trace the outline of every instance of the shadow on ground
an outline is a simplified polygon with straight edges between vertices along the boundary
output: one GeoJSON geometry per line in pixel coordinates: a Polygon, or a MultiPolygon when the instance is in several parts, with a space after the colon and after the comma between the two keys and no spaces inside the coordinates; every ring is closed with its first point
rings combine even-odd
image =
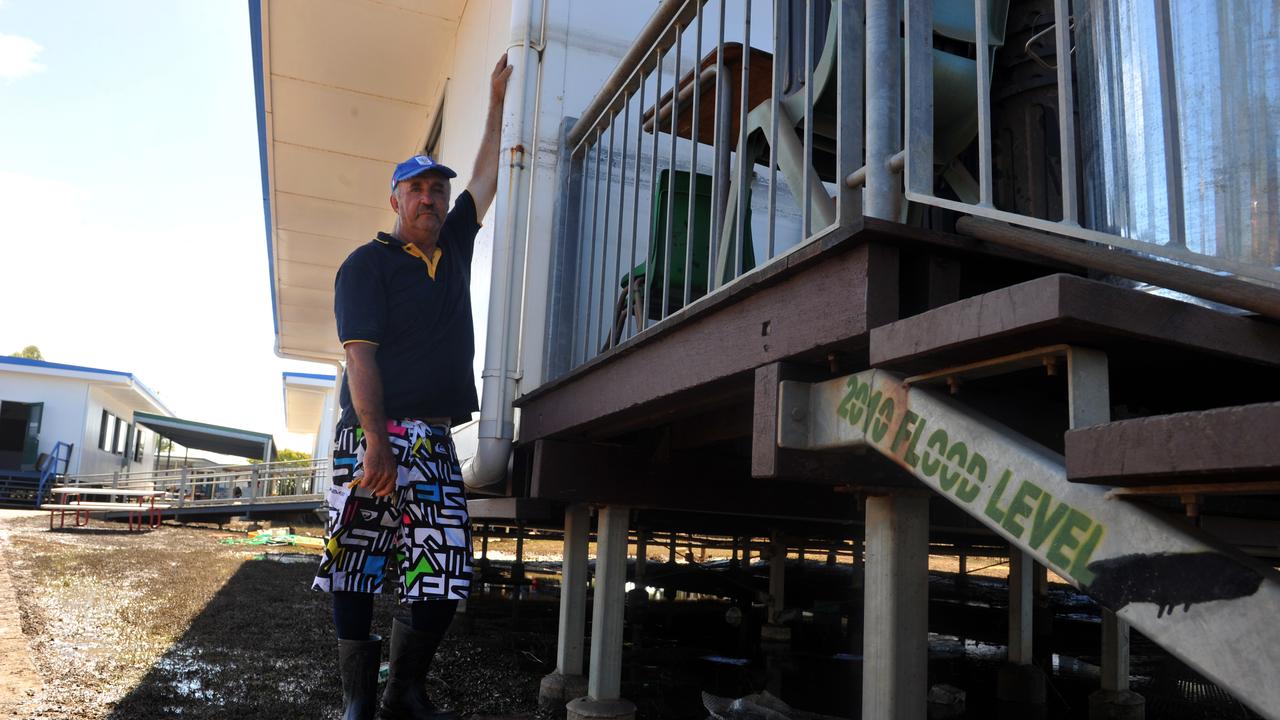
{"type": "MultiPolygon", "coordinates": [[[[328,594],[308,591],[317,558],[312,555],[265,553],[242,564],[181,635],[107,717],[113,720],[145,720],[164,718],[338,718],[341,700],[336,671],[336,651],[328,594]]],[[[455,623],[427,680],[432,695],[467,715],[507,715],[532,713],[536,705],[537,682],[551,656],[538,636],[500,631],[505,610],[490,618],[481,607],[471,623],[455,623]],[[472,623],[483,629],[472,634],[464,631],[472,623]]],[[[375,632],[386,630],[398,609],[392,600],[381,596],[375,606],[375,632]]]]}
{"type": "Polygon", "coordinates": [[[123,720],[146,720],[152,718],[323,718],[341,702],[337,686],[331,680],[333,634],[323,621],[328,619],[328,598],[325,594],[300,592],[310,581],[315,566],[311,557],[280,555],[276,558],[297,558],[304,562],[283,562],[266,553],[261,560],[246,560],[142,679],[116,706],[108,718],[123,720]]]}

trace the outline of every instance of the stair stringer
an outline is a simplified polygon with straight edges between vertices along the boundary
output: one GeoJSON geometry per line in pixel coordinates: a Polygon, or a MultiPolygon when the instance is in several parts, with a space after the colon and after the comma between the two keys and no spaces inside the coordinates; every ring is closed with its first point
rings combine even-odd
{"type": "Polygon", "coordinates": [[[868,446],[885,455],[1005,539],[1026,552],[1265,717],[1280,720],[1280,683],[1275,679],[1280,663],[1280,573],[1214,540],[1190,526],[1178,524],[1140,506],[1106,498],[1106,488],[1068,482],[1062,456],[928,388],[906,385],[901,377],[882,370],[871,370],[816,384],[786,381],[780,383],[778,447],[817,450],[868,446]]]}

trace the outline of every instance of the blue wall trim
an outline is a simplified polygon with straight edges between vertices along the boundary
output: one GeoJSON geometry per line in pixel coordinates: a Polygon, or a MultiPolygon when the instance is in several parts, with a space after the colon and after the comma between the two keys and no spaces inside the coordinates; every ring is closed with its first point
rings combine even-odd
{"type": "Polygon", "coordinates": [[[249,0],[249,17],[254,81],[264,218],[272,311],[273,330],[279,343],[280,326],[274,274],[274,250],[272,240],[272,227],[266,131],[265,102],[265,91],[263,73],[263,47],[261,31],[262,9],[261,0],[249,0]]]}
{"type": "Polygon", "coordinates": [[[331,381],[337,380],[335,375],[318,374],[295,372],[283,372],[283,377],[287,379],[290,378],[313,379],[331,381]]]}
{"type": "Polygon", "coordinates": [[[18,357],[0,357],[0,364],[8,364],[51,369],[86,372],[114,375],[129,378],[137,382],[132,373],[119,371],[57,363],[18,357]]]}

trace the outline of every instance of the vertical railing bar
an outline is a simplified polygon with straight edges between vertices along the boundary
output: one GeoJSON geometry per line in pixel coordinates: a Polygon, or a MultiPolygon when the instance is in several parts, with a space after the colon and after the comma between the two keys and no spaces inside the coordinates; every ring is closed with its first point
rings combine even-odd
{"type": "Polygon", "coordinates": [[[992,173],[990,99],[990,58],[989,47],[988,0],[974,0],[976,39],[976,73],[977,113],[979,129],[978,141],[979,145],[979,205],[992,207],[992,173]]]}
{"type": "Polygon", "coordinates": [[[1182,170],[1178,105],[1172,25],[1168,0],[1154,0],[1159,78],[1163,129],[1169,228],[1169,244],[1178,247],[1186,247],[1186,236],[1184,209],[1184,192],[1182,170]]]}
{"type": "MultiPolygon", "coordinates": [[[[581,159],[576,164],[580,169],[581,174],[579,184],[579,200],[577,206],[577,229],[576,234],[579,244],[577,255],[577,268],[574,277],[575,286],[580,283],[580,279],[584,273],[586,248],[583,244],[585,235],[586,220],[585,203],[587,195],[587,185],[586,178],[588,170],[590,148],[583,148],[581,159]]],[[[569,366],[574,368],[577,351],[575,340],[577,336],[580,317],[578,311],[577,296],[575,292],[570,330],[570,351],[569,366]]]]}
{"type": "Polygon", "coordinates": [[[866,47],[865,82],[867,98],[866,119],[866,183],[864,187],[864,212],[873,217],[890,220],[896,220],[902,196],[902,187],[887,161],[902,147],[901,122],[901,47],[899,39],[901,30],[901,0],[866,0],[866,47]]]}
{"type": "MultiPolygon", "coordinates": [[[[865,59],[865,26],[860,7],[854,3],[842,1],[836,4],[839,11],[837,55],[839,66],[837,78],[837,221],[841,227],[850,227],[861,218],[861,188],[851,188],[845,181],[863,162],[863,67],[865,59]]],[[[932,94],[929,90],[929,113],[931,130],[932,94]]],[[[908,24],[907,37],[910,44],[913,30],[908,24]]],[[[928,68],[930,86],[932,66],[930,61],[928,68]]],[[[926,167],[932,173],[931,161],[926,167]]],[[[927,141],[931,146],[931,135],[927,141]]],[[[929,148],[928,157],[933,154],[929,148]]],[[[912,0],[913,4],[922,0],[912,0]]]]}
{"type": "Polygon", "coordinates": [[[713,144],[712,204],[710,236],[708,244],[708,292],[719,285],[719,280],[715,277],[719,242],[724,220],[724,205],[721,201],[722,186],[725,181],[722,161],[724,153],[724,137],[725,129],[722,115],[726,110],[726,102],[723,96],[725,67],[723,54],[725,21],[725,0],[720,0],[719,5],[717,45],[716,54],[715,106],[713,144]]]}
{"type": "MultiPolygon", "coordinates": [[[[577,255],[577,261],[578,267],[575,276],[575,282],[580,284],[580,280],[584,275],[589,277],[590,271],[586,264],[587,250],[586,230],[587,222],[586,204],[588,183],[586,179],[589,173],[589,168],[591,160],[591,148],[587,145],[582,151],[582,157],[581,161],[582,175],[580,191],[578,226],[579,249],[577,255]]],[[[574,341],[571,346],[570,367],[576,366],[577,346],[576,339],[581,318],[576,293],[573,304],[572,331],[571,337],[574,341]]],[[[585,333],[585,322],[582,323],[585,333]]]]}
{"type": "Polygon", "coordinates": [[[701,69],[703,20],[702,8],[704,0],[694,0],[697,2],[695,32],[695,53],[692,65],[692,71],[694,86],[692,96],[690,137],[691,141],[690,171],[688,189],[688,200],[685,251],[683,301],[681,307],[687,307],[691,301],[693,245],[696,215],[695,210],[697,203],[698,156],[700,121],[701,69]]]}
{"type": "Polygon", "coordinates": [[[1070,35],[1070,15],[1069,0],[1054,0],[1059,113],[1059,125],[1062,169],[1061,175],[1063,198],[1063,223],[1077,226],[1079,222],[1076,186],[1076,159],[1074,103],[1071,66],[1072,62],[1070,35]]]}
{"type": "Polygon", "coordinates": [[[738,195],[736,205],[735,244],[732,276],[736,278],[745,271],[746,220],[749,210],[747,206],[750,188],[750,171],[754,166],[754,159],[748,158],[747,145],[747,120],[749,108],[749,82],[751,54],[751,0],[745,0],[744,9],[742,70],[740,88],[738,154],[738,195]]]}
{"type": "MultiPolygon", "coordinates": [[[[616,130],[616,116],[611,118],[608,126],[609,134],[606,173],[606,180],[605,207],[602,228],[601,262],[600,273],[601,294],[600,313],[602,321],[608,314],[606,307],[608,295],[607,280],[607,260],[609,252],[609,238],[613,180],[614,149],[616,130]]],[[[602,344],[598,335],[594,346],[598,352],[602,344]]],[[[608,112],[613,112],[611,107],[608,112]]]]}
{"type": "MultiPolygon", "coordinates": [[[[659,48],[654,72],[655,76],[653,139],[650,170],[650,193],[656,198],[657,184],[657,164],[659,147],[660,125],[658,120],[662,95],[662,67],[665,53],[659,48]]],[[[650,218],[649,246],[646,253],[646,275],[644,288],[640,330],[647,329],[649,321],[649,305],[655,273],[649,258],[653,257],[655,248],[651,245],[657,240],[653,237],[653,229],[657,221],[656,212],[654,212],[653,203],[650,204],[651,209],[650,218]]]]}
{"type": "MultiPolygon", "coordinates": [[[[619,202],[617,242],[613,280],[608,286],[617,292],[616,284],[621,278],[621,263],[625,217],[625,181],[629,143],[630,113],[632,96],[624,96],[622,111],[623,117],[623,142],[621,160],[619,167],[619,202]]],[[[610,306],[606,329],[608,336],[607,344],[610,348],[621,341],[621,332],[615,333],[618,319],[614,314],[617,310],[610,306]]],[[[625,324],[626,315],[625,306],[621,308],[623,324],[625,324]]],[[[624,291],[621,297],[630,298],[624,291]]],[[[608,299],[607,292],[604,299],[608,299]]]]}
{"type": "Polygon", "coordinates": [[[587,296],[587,305],[584,324],[583,363],[590,359],[591,321],[592,309],[596,243],[596,227],[599,205],[599,183],[601,156],[601,149],[599,144],[601,131],[597,128],[593,142],[596,157],[595,162],[595,173],[593,182],[591,231],[589,236],[591,244],[590,258],[587,270],[588,281],[587,296]]]}
{"type": "Polygon", "coordinates": [[[779,125],[779,104],[782,91],[782,59],[779,52],[782,46],[781,21],[781,5],[784,0],[773,0],[773,17],[774,29],[773,38],[774,56],[770,105],[770,114],[771,120],[769,146],[769,188],[767,217],[768,221],[766,258],[771,260],[775,252],[777,177],[777,152],[779,125]]]}
{"type": "Polygon", "coordinates": [[[802,235],[806,241],[812,234],[812,193],[809,180],[809,169],[813,162],[813,138],[812,134],[813,118],[813,66],[812,59],[814,40],[813,0],[805,0],[805,29],[804,62],[805,73],[804,98],[805,112],[803,142],[804,165],[802,169],[805,178],[802,184],[802,235]]]}
{"type": "MultiPolygon", "coordinates": [[[[906,25],[907,135],[904,145],[906,187],[912,192],[928,195],[933,194],[933,129],[934,125],[932,35],[933,0],[908,0],[905,21],[906,25]]],[[[975,90],[981,99],[982,85],[975,90]]],[[[982,76],[983,72],[980,65],[977,75],[982,76]]],[[[983,158],[987,157],[985,150],[979,153],[983,158]]],[[[987,122],[989,142],[989,118],[987,122]]]]}
{"type": "MultiPolygon", "coordinates": [[[[636,253],[638,241],[638,224],[640,201],[640,177],[642,156],[644,124],[643,119],[645,96],[646,81],[643,77],[640,83],[637,107],[637,136],[634,178],[632,232],[630,259],[625,309],[624,332],[628,321],[632,314],[631,309],[636,300],[633,295],[635,287],[635,271],[637,263],[636,253]]],[[[638,324],[635,333],[640,331],[638,324]]]]}
{"type": "Polygon", "coordinates": [[[661,316],[664,320],[668,316],[671,287],[672,246],[674,230],[674,207],[675,201],[677,136],[679,105],[679,86],[682,55],[682,29],[676,24],[675,34],[675,59],[673,73],[669,153],[666,228],[663,253],[664,271],[662,281],[662,309],[661,316]]]}

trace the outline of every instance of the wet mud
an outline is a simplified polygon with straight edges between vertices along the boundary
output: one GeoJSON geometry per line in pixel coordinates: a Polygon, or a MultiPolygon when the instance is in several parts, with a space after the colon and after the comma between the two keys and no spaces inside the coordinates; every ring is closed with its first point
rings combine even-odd
{"type": "MultiPolygon", "coordinates": [[[[0,516],[0,598],[9,597],[8,634],[0,626],[0,672],[7,677],[24,663],[32,670],[0,685],[0,717],[43,719],[264,718],[337,719],[340,701],[329,595],[308,590],[319,549],[249,544],[244,534],[172,524],[148,533],[128,533],[124,526],[95,520],[90,527],[49,531],[46,516],[16,518],[0,516]]],[[[647,589],[628,592],[622,690],[644,720],[704,720],[703,693],[732,698],[768,689],[798,710],[829,716],[858,718],[861,679],[860,584],[852,567],[809,562],[789,564],[786,596],[798,609],[790,623],[793,641],[785,649],[760,642],[768,566],[757,562],[747,574],[724,571],[725,558],[699,557],[699,563],[666,563],[651,553],[647,589]]],[[[538,681],[554,667],[558,601],[558,541],[526,541],[523,581],[511,578],[512,541],[492,538],[477,594],[453,623],[427,681],[432,696],[471,720],[557,720],[564,711],[537,711],[538,681]]],[[[994,700],[996,671],[1005,655],[1007,584],[984,564],[961,583],[954,571],[954,558],[937,558],[930,582],[929,682],[955,685],[968,691],[968,717],[1023,719],[1027,713],[1002,709],[994,700]]],[[[1051,691],[1045,719],[1087,718],[1087,697],[1098,685],[1098,614],[1091,600],[1064,585],[1052,585],[1042,609],[1048,634],[1036,640],[1051,691]]],[[[1133,687],[1147,698],[1147,716],[1169,720],[1255,718],[1243,706],[1134,632],[1131,644],[1133,687]]],[[[375,602],[375,632],[386,632],[398,607],[390,597],[375,602]]]]}
{"type": "MultiPolygon", "coordinates": [[[[164,718],[339,718],[340,692],[336,677],[336,649],[329,596],[308,589],[319,556],[317,551],[295,547],[261,547],[218,543],[230,534],[215,529],[169,525],[149,533],[129,533],[123,525],[96,520],[88,527],[50,531],[43,516],[0,520],[0,548],[18,606],[18,618],[39,683],[9,699],[6,717],[48,720],[145,720],[164,718]]],[[[554,658],[554,636],[500,631],[509,618],[509,605],[503,603],[492,614],[475,602],[468,617],[451,628],[427,681],[436,700],[470,715],[511,717],[535,712],[538,680],[554,658]]],[[[375,605],[375,632],[389,628],[397,604],[381,597],[375,605]]]]}

